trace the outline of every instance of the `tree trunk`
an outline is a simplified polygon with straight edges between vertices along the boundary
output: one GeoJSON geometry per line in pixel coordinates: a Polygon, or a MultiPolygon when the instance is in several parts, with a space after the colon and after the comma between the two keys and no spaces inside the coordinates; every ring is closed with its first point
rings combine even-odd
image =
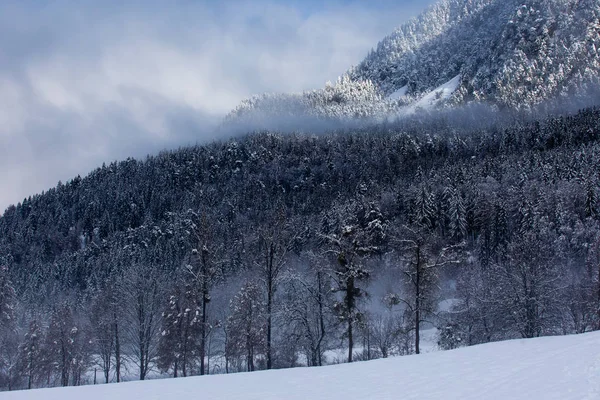
{"type": "Polygon", "coordinates": [[[253,345],[251,341],[251,326],[252,316],[251,314],[248,320],[246,328],[246,340],[247,362],[247,371],[250,372],[254,371],[254,350],[253,345]]]}
{"type": "Polygon", "coordinates": [[[355,298],[355,282],[354,277],[350,276],[347,281],[346,300],[346,307],[348,314],[348,346],[349,344],[348,353],[348,361],[349,363],[353,362],[353,324],[354,320],[355,298]]]}
{"type": "Polygon", "coordinates": [[[187,336],[188,338],[188,332],[186,328],[185,332],[185,336],[183,344],[183,350],[181,356],[182,360],[181,361],[182,366],[181,368],[183,376],[183,377],[187,377],[187,372],[188,352],[188,341],[187,336]]]}
{"type": "Polygon", "coordinates": [[[415,352],[416,354],[420,354],[420,313],[418,309],[417,308],[415,315],[415,352]]]}
{"type": "Polygon", "coordinates": [[[139,361],[139,380],[144,380],[146,375],[145,368],[145,358],[146,360],[145,351],[145,335],[143,323],[143,311],[141,303],[137,305],[139,306],[138,313],[138,331],[139,351],[138,355],[139,361]]]}
{"type": "Polygon", "coordinates": [[[105,384],[108,383],[109,383],[110,375],[110,361],[104,363],[104,368],[103,372],[105,380],[105,384]]]}
{"type": "Polygon", "coordinates": [[[200,375],[205,375],[206,340],[207,309],[207,304],[209,300],[208,283],[208,261],[207,257],[208,255],[208,251],[205,246],[202,250],[202,289],[201,287],[202,294],[202,313],[201,332],[200,355],[200,375]]]}
{"type": "Polygon", "coordinates": [[[420,247],[417,247],[416,252],[416,268],[415,287],[416,291],[415,296],[415,353],[420,355],[420,335],[421,307],[421,262],[420,247]]]}
{"type": "Polygon", "coordinates": [[[371,360],[371,350],[370,335],[370,331],[369,326],[367,326],[366,339],[367,356],[367,360],[371,360]]]}
{"type": "Polygon", "coordinates": [[[205,368],[206,346],[206,330],[207,316],[206,318],[207,306],[205,296],[203,293],[202,308],[202,313],[201,332],[200,355],[200,375],[205,375],[205,368]]]}
{"type": "Polygon", "coordinates": [[[33,356],[30,353],[28,364],[28,389],[31,389],[32,387],[33,378],[34,368],[33,356]]]}
{"type": "Polygon", "coordinates": [[[325,337],[325,325],[323,308],[322,287],[322,278],[321,271],[317,271],[318,295],[319,315],[320,333],[317,345],[318,366],[322,366],[322,343],[325,337]]]}
{"type": "Polygon", "coordinates": [[[145,370],[145,365],[144,358],[145,360],[144,351],[142,350],[140,350],[140,361],[139,380],[143,381],[144,380],[145,380],[146,373],[145,370]]]}
{"type": "Polygon", "coordinates": [[[212,350],[212,340],[211,340],[207,338],[207,347],[206,356],[207,354],[206,361],[206,374],[209,375],[210,375],[210,357],[212,353],[211,348],[212,350]]]}
{"type": "Polygon", "coordinates": [[[597,320],[598,318],[597,324],[598,322],[597,330],[600,330],[600,264],[599,262],[598,273],[598,278],[597,305],[597,320]]]}
{"type": "Polygon", "coordinates": [[[254,370],[254,361],[253,350],[251,345],[248,340],[247,345],[247,368],[248,372],[253,372],[254,370]]]}
{"type": "Polygon", "coordinates": [[[62,386],[64,387],[68,386],[69,376],[69,362],[66,347],[65,349],[64,338],[64,332],[61,332],[63,337],[61,340],[61,381],[62,386]]]}
{"type": "Polygon", "coordinates": [[[116,380],[118,384],[121,380],[121,354],[119,334],[119,330],[116,311],[113,311],[113,322],[114,326],[115,344],[115,360],[116,380]]]}
{"type": "Polygon", "coordinates": [[[267,342],[266,346],[267,368],[269,371],[272,367],[272,311],[274,283],[274,273],[273,269],[274,255],[274,250],[273,243],[270,243],[268,250],[267,259],[267,328],[267,342]]]}
{"type": "Polygon", "coordinates": [[[229,345],[228,347],[229,341],[228,332],[227,328],[224,328],[224,344],[225,352],[224,350],[225,358],[225,370],[226,374],[229,374],[229,345]]]}
{"type": "Polygon", "coordinates": [[[353,326],[351,318],[349,318],[348,321],[348,341],[349,345],[348,350],[348,362],[351,363],[353,362],[353,326]]]}
{"type": "Polygon", "coordinates": [[[153,292],[150,296],[150,300],[145,297],[147,293],[140,293],[138,296],[138,324],[139,356],[140,372],[139,376],[140,380],[145,380],[149,370],[149,365],[151,357],[150,352],[152,341],[152,330],[154,318],[154,314],[153,303],[156,299],[157,287],[155,284],[152,289],[153,292]]]}

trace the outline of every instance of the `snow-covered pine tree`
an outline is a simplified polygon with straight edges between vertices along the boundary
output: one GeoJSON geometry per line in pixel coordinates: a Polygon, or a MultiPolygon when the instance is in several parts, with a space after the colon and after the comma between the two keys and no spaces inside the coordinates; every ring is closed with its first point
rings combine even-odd
{"type": "Polygon", "coordinates": [[[162,314],[162,321],[157,353],[157,366],[164,371],[172,371],[174,377],[178,377],[180,370],[183,377],[187,377],[191,372],[191,368],[195,363],[200,343],[200,338],[202,318],[196,291],[194,283],[179,281],[174,288],[174,294],[168,297],[168,304],[162,314]]]}
{"type": "Polygon", "coordinates": [[[266,307],[262,291],[257,283],[250,281],[246,281],[238,293],[230,302],[230,314],[226,322],[227,336],[226,352],[229,359],[233,358],[244,357],[247,371],[254,371],[256,368],[256,357],[264,353],[266,349],[266,332],[267,328],[266,307]]]}
{"type": "Polygon", "coordinates": [[[44,333],[37,318],[34,318],[30,323],[27,331],[19,346],[19,357],[18,366],[19,374],[27,379],[27,389],[32,389],[35,382],[43,376],[44,367],[43,364],[44,360],[42,347],[44,342],[44,333]]]}
{"type": "Polygon", "coordinates": [[[369,278],[370,272],[364,265],[365,258],[380,251],[380,246],[385,235],[385,228],[383,218],[380,211],[372,204],[364,204],[359,201],[355,201],[338,207],[335,212],[338,226],[332,234],[324,235],[328,253],[333,256],[332,276],[335,284],[333,291],[342,295],[340,299],[333,305],[340,321],[345,325],[345,337],[348,341],[348,363],[353,361],[354,338],[356,325],[362,321],[364,317],[359,307],[359,300],[366,295],[365,289],[361,287],[361,283],[369,278]]]}
{"type": "Polygon", "coordinates": [[[0,264],[0,382],[0,386],[6,386],[11,390],[13,385],[17,359],[17,348],[18,344],[17,337],[17,326],[15,309],[16,305],[16,294],[10,279],[8,268],[0,264]]]}

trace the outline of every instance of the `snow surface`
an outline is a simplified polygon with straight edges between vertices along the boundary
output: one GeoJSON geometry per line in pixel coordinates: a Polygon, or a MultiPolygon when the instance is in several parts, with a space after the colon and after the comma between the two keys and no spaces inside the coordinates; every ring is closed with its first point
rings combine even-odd
{"type": "Polygon", "coordinates": [[[519,340],[489,344],[450,351],[317,368],[307,368],[138,382],[2,393],[0,397],[4,400],[71,400],[136,399],[145,400],[190,399],[268,400],[333,399],[355,400],[362,399],[388,399],[535,400],[600,400],[600,332],[576,336],[552,337],[528,340],[519,340]]]}
{"type": "Polygon", "coordinates": [[[405,96],[407,96],[406,95],[408,91],[408,85],[406,85],[401,88],[397,90],[388,96],[388,99],[393,100],[398,100],[405,96]]]}
{"type": "Polygon", "coordinates": [[[411,111],[415,112],[414,111],[419,108],[424,109],[430,109],[443,102],[446,100],[456,91],[460,84],[462,77],[463,76],[459,74],[449,81],[442,85],[438,87],[423,97],[417,102],[410,106],[411,111]]]}

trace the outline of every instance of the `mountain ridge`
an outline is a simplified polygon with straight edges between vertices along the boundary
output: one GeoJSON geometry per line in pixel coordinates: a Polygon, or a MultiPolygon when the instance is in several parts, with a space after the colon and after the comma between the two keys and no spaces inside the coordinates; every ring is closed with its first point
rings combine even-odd
{"type": "Polygon", "coordinates": [[[589,82],[596,82],[599,70],[597,46],[600,41],[600,6],[597,1],[553,0],[506,1],[492,0],[471,1],[467,0],[445,0],[433,6],[418,18],[412,20],[381,41],[378,45],[359,65],[347,72],[355,80],[371,80],[385,93],[409,84],[409,92],[422,93],[460,73],[463,77],[462,85],[453,97],[455,103],[482,101],[513,108],[527,107],[560,95],[566,95],[589,82]],[[462,13],[455,10],[463,6],[462,13]]]}
{"type": "Polygon", "coordinates": [[[262,128],[272,118],[306,117],[338,120],[361,120],[372,118],[380,121],[401,115],[425,97],[435,95],[434,89],[460,75],[461,79],[455,91],[426,109],[467,104],[472,102],[483,103],[499,108],[527,110],[551,101],[567,101],[572,95],[584,96],[600,84],[600,2],[592,0],[507,0],[441,0],[388,35],[357,65],[350,68],[333,84],[328,83],[324,88],[292,94],[261,94],[245,100],[225,118],[225,123],[262,128]],[[394,96],[400,89],[405,89],[400,96],[394,96]]]}

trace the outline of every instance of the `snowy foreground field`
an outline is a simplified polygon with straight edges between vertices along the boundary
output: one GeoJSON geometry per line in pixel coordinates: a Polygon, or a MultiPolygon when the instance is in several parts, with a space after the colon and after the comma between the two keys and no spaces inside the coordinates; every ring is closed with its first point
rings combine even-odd
{"type": "Polygon", "coordinates": [[[141,400],[194,399],[260,400],[289,399],[361,399],[443,399],[478,400],[483,399],[540,400],[600,400],[600,332],[577,336],[557,337],[496,343],[451,351],[319,368],[309,368],[163,380],[6,393],[0,393],[2,400],[104,400],[137,399],[141,400]]]}

